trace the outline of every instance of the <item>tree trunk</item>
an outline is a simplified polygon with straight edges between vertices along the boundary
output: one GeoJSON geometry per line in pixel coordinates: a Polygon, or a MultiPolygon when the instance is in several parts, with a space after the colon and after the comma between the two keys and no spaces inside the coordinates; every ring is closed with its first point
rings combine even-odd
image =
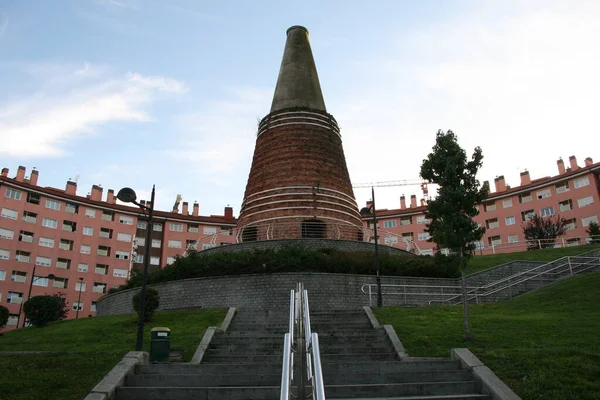
{"type": "Polygon", "coordinates": [[[469,321],[469,304],[467,292],[466,282],[464,270],[461,273],[461,279],[462,293],[464,309],[464,339],[468,341],[472,340],[469,321]]]}

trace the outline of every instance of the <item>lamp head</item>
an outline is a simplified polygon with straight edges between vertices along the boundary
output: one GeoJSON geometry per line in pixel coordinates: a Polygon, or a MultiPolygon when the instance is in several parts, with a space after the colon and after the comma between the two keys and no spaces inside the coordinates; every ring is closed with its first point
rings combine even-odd
{"type": "Polygon", "coordinates": [[[55,280],[55,275],[53,274],[49,274],[47,277],[47,279],[53,280],[54,278],[55,280]]]}
{"type": "Polygon", "coordinates": [[[77,278],[80,280],[78,281],[82,281],[85,279],[82,277],[77,278]]]}
{"type": "Polygon", "coordinates": [[[360,210],[360,214],[364,215],[367,214],[371,214],[372,212],[371,207],[364,207],[360,210]]]}
{"type": "Polygon", "coordinates": [[[137,197],[135,192],[132,188],[125,187],[118,191],[117,198],[121,201],[127,203],[132,203],[136,201],[137,197]]]}

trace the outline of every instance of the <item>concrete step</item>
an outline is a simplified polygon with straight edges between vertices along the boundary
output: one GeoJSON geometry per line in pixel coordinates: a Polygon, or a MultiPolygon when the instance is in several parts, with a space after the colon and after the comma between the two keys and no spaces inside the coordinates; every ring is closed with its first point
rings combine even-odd
{"type": "Polygon", "coordinates": [[[281,374],[282,363],[280,362],[273,364],[266,364],[261,362],[255,363],[244,363],[240,362],[233,364],[213,363],[203,360],[201,364],[174,363],[170,364],[156,364],[136,365],[135,374],[146,374],[151,375],[166,374],[212,375],[219,374],[246,374],[250,371],[255,374],[281,374]]]}
{"type": "Polygon", "coordinates": [[[324,372],[324,381],[325,385],[360,384],[374,384],[397,383],[426,382],[448,382],[467,381],[472,379],[472,375],[467,370],[427,370],[423,371],[382,372],[384,373],[374,372],[348,373],[330,374],[324,372]]]}
{"type": "Polygon", "coordinates": [[[277,400],[280,396],[280,386],[264,387],[180,387],[176,388],[166,387],[153,387],[149,388],[129,387],[118,387],[116,393],[116,400],[189,400],[193,399],[212,400],[243,400],[252,399],[277,400]]]}
{"type": "Polygon", "coordinates": [[[350,346],[320,346],[320,352],[322,354],[358,355],[369,354],[394,354],[394,350],[390,343],[390,345],[371,346],[354,345],[350,346]]]}
{"type": "Polygon", "coordinates": [[[411,396],[434,395],[457,395],[478,393],[475,381],[461,381],[457,382],[421,382],[390,384],[370,384],[348,385],[325,385],[325,394],[327,399],[374,397],[411,396]]]}
{"type": "Polygon", "coordinates": [[[428,360],[410,361],[397,361],[375,362],[368,363],[355,361],[341,362],[331,362],[324,360],[322,364],[322,369],[324,376],[337,374],[352,373],[377,373],[381,374],[390,373],[419,372],[417,371],[437,371],[460,370],[461,365],[459,360],[438,360],[432,361],[428,360]]]}
{"type": "Polygon", "coordinates": [[[249,374],[225,374],[203,375],[177,374],[153,375],[148,374],[136,375],[131,375],[127,377],[126,386],[131,387],[199,387],[250,386],[276,386],[281,384],[281,374],[252,374],[252,371],[247,371],[249,374]]]}
{"type": "Polygon", "coordinates": [[[213,348],[209,347],[206,351],[204,357],[215,356],[234,356],[236,355],[240,357],[245,356],[249,356],[264,355],[271,356],[276,355],[282,357],[283,353],[283,346],[280,348],[217,348],[213,348]]]}
{"type": "Polygon", "coordinates": [[[356,354],[336,354],[324,353],[321,349],[321,360],[325,363],[336,362],[355,361],[359,362],[378,361],[389,361],[396,360],[397,356],[396,354],[388,352],[384,352],[380,353],[375,352],[356,354]]]}
{"type": "Polygon", "coordinates": [[[283,353],[274,355],[258,354],[240,354],[220,355],[208,353],[204,355],[203,361],[214,363],[224,363],[228,364],[256,362],[275,363],[282,363],[283,357],[283,353]]]}

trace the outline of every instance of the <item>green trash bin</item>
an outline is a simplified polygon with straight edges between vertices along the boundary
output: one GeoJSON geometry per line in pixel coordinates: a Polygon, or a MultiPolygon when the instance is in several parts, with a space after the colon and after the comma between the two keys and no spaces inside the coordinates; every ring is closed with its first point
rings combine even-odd
{"type": "Polygon", "coordinates": [[[170,348],[171,332],[169,328],[163,327],[156,327],[151,329],[150,351],[149,360],[151,362],[169,362],[170,352],[170,348]]]}

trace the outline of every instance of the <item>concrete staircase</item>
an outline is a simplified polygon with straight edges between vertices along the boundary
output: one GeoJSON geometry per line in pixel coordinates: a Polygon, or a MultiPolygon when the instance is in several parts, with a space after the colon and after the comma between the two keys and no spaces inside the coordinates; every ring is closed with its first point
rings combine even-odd
{"type": "Polygon", "coordinates": [[[126,385],[117,389],[116,400],[210,400],[279,399],[281,378],[282,358],[284,334],[287,329],[287,313],[271,311],[238,311],[233,319],[227,333],[215,334],[200,364],[181,363],[177,364],[152,364],[136,366],[136,373],[127,377],[126,385]]]}
{"type": "Polygon", "coordinates": [[[447,400],[462,399],[492,399],[487,394],[481,394],[480,389],[470,372],[461,368],[460,362],[448,359],[413,359],[401,362],[384,329],[374,329],[364,311],[311,312],[311,323],[313,331],[319,334],[321,357],[326,399],[397,399],[426,400],[443,399],[447,400]]]}

